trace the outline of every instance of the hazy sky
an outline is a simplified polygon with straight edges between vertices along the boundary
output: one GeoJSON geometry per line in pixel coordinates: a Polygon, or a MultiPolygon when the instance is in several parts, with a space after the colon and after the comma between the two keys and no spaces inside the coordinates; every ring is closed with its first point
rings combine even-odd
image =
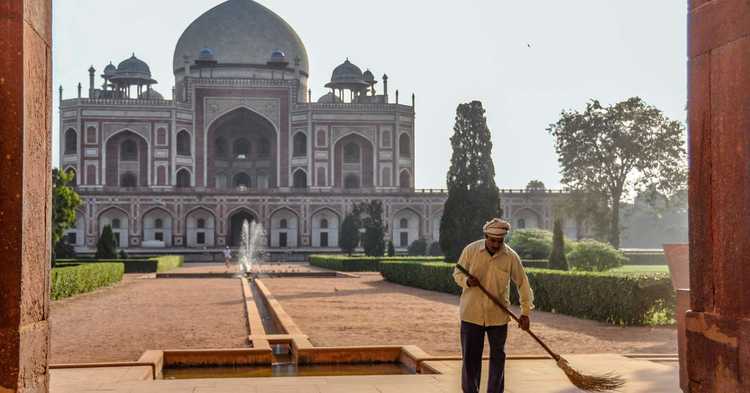
{"type": "MultiPolygon", "coordinates": [[[[608,104],[637,95],[663,110],[671,119],[686,120],[686,0],[527,0],[402,1],[322,0],[312,1],[262,0],[258,1],[284,18],[302,38],[310,58],[310,83],[314,99],[326,92],[324,86],[336,66],[348,58],[363,69],[370,68],[378,78],[387,72],[392,98],[396,89],[401,90],[401,103],[410,101],[411,92],[416,93],[416,187],[421,188],[444,188],[451,151],[449,142],[457,104],[475,99],[483,101],[494,143],[493,154],[499,188],[523,188],[530,179],[540,179],[550,188],[560,188],[559,168],[553,142],[546,128],[557,120],[562,109],[582,108],[591,97],[608,104]]],[[[169,98],[174,81],[171,69],[174,48],[180,35],[194,19],[223,0],[70,0],[53,2],[54,47],[53,52],[55,93],[54,112],[54,165],[58,164],[58,86],[63,84],[65,98],[75,98],[77,82],[83,82],[85,95],[88,87],[87,69],[93,64],[99,74],[110,60],[116,65],[134,53],[149,64],[154,78],[160,82],[155,88],[169,98]]]]}

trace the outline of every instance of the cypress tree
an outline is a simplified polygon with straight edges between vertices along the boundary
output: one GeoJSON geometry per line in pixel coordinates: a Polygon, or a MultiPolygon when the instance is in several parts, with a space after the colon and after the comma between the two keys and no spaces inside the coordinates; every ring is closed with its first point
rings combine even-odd
{"type": "Polygon", "coordinates": [[[491,133],[486,124],[485,111],[480,100],[458,105],[455,121],[454,133],[451,138],[452,150],[451,165],[447,175],[448,195],[440,225],[440,245],[447,262],[455,262],[466,245],[483,237],[482,227],[484,223],[493,217],[501,216],[499,192],[494,180],[495,175],[494,166],[491,156],[492,150],[491,133]]]}
{"type": "Polygon", "coordinates": [[[359,229],[358,218],[352,213],[347,215],[342,223],[340,231],[339,242],[341,250],[351,256],[359,242],[359,229]]]}
{"type": "Polygon", "coordinates": [[[372,200],[369,204],[363,203],[355,207],[355,213],[363,213],[367,216],[363,221],[363,225],[365,229],[363,244],[364,251],[367,256],[383,256],[385,252],[385,246],[384,237],[385,229],[383,221],[383,209],[382,202],[378,200],[372,200]]]}
{"type": "Polygon", "coordinates": [[[388,241],[387,250],[387,256],[391,257],[395,256],[395,249],[394,245],[392,241],[388,241]]]}
{"type": "Polygon", "coordinates": [[[563,270],[569,270],[565,254],[564,238],[561,219],[557,218],[554,222],[553,237],[553,243],[551,253],[550,253],[548,266],[550,269],[563,270]]]}
{"type": "Polygon", "coordinates": [[[115,238],[110,225],[106,225],[103,229],[101,234],[98,240],[97,244],[96,259],[115,259],[117,258],[115,238]]]}

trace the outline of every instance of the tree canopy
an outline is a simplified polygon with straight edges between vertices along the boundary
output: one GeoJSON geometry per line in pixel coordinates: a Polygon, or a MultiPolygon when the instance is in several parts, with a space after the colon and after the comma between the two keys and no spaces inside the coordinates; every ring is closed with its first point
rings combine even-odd
{"type": "Polygon", "coordinates": [[[562,183],[573,191],[591,192],[603,198],[609,218],[607,239],[614,247],[619,247],[620,224],[619,219],[619,203],[632,191],[650,189],[668,196],[676,194],[687,187],[687,162],[684,138],[685,128],[681,122],[668,119],[659,109],[645,103],[640,97],[634,97],[610,106],[604,106],[597,100],[590,101],[583,112],[575,110],[563,111],[558,122],[549,126],[548,132],[555,137],[555,145],[561,167],[562,183]]]}
{"type": "Polygon", "coordinates": [[[67,173],[56,168],[52,172],[52,200],[53,204],[52,215],[52,228],[51,233],[53,250],[60,249],[58,243],[62,241],[65,231],[75,225],[76,217],[76,209],[81,203],[80,197],[76,192],[71,185],[74,177],[74,173],[67,173]]]}
{"type": "Polygon", "coordinates": [[[385,228],[383,220],[383,206],[381,200],[373,200],[368,203],[363,202],[355,206],[354,210],[354,214],[361,217],[361,223],[365,230],[363,241],[363,248],[366,255],[371,256],[383,256],[385,252],[385,244],[384,240],[385,228]]]}
{"type": "Polygon", "coordinates": [[[341,250],[350,255],[354,252],[359,243],[360,239],[359,228],[360,228],[359,219],[354,214],[350,213],[343,220],[340,231],[339,242],[341,250]]]}

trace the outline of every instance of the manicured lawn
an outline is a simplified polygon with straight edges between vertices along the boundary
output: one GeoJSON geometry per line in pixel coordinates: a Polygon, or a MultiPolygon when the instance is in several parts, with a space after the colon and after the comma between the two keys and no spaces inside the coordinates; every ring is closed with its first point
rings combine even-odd
{"type": "Polygon", "coordinates": [[[624,273],[641,273],[639,274],[648,273],[669,273],[668,265],[625,265],[619,268],[610,270],[609,272],[624,273]]]}

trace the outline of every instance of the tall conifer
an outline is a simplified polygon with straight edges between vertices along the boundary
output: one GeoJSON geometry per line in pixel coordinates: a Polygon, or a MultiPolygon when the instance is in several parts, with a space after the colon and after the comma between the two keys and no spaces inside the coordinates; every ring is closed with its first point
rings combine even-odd
{"type": "Polygon", "coordinates": [[[452,150],[451,164],[447,177],[448,195],[440,225],[440,246],[448,262],[456,262],[466,244],[483,237],[482,226],[488,219],[502,215],[500,209],[499,191],[494,181],[495,171],[491,155],[492,151],[491,133],[486,124],[485,111],[480,100],[458,105],[455,121],[454,133],[451,138],[452,150]]]}
{"type": "Polygon", "coordinates": [[[548,265],[550,269],[563,270],[568,270],[568,266],[565,253],[564,236],[562,228],[562,222],[559,218],[554,221],[553,238],[553,243],[551,253],[550,253],[548,265]]]}

